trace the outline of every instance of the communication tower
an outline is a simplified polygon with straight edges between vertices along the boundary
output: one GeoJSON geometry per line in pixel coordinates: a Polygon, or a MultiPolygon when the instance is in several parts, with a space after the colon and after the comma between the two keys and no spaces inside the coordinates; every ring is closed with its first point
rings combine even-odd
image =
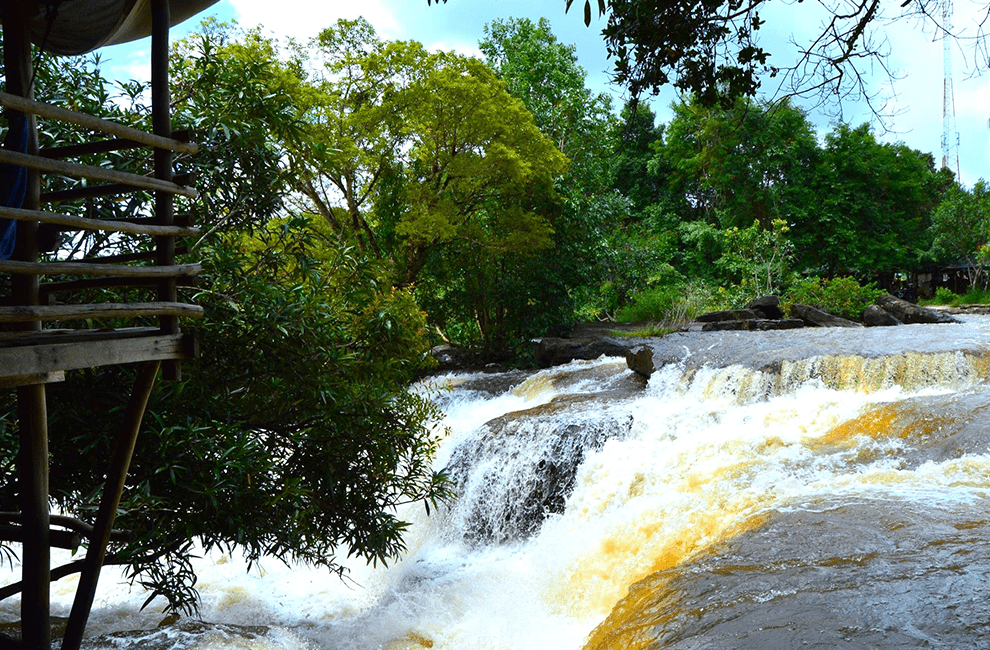
{"type": "Polygon", "coordinates": [[[951,25],[952,13],[952,5],[951,0],[942,0],[942,24],[943,60],[944,71],[943,76],[943,127],[941,143],[942,151],[942,168],[948,168],[954,170],[957,180],[960,176],[959,147],[960,138],[955,123],[955,110],[952,77],[951,25]]]}

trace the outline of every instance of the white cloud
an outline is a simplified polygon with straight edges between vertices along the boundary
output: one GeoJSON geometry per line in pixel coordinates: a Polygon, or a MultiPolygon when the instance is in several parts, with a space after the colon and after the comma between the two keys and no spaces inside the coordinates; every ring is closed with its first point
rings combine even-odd
{"type": "Polygon", "coordinates": [[[337,0],[320,1],[306,0],[280,0],[276,3],[269,0],[224,0],[221,4],[229,5],[239,23],[246,28],[259,25],[276,35],[304,39],[312,37],[341,18],[352,19],[362,16],[374,26],[381,36],[392,39],[401,29],[394,19],[392,10],[385,8],[380,0],[363,0],[356,2],[337,0]]]}

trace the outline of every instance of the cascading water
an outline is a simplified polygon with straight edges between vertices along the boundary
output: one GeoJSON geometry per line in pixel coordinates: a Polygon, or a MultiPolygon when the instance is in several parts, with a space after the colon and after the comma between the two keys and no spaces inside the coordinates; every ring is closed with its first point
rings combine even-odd
{"type": "MultiPolygon", "coordinates": [[[[414,522],[405,556],[389,567],[354,566],[346,584],[315,570],[269,562],[247,574],[237,559],[219,555],[198,560],[205,625],[182,622],[158,628],[161,613],[137,610],[146,596],[113,584],[113,571],[105,573],[90,629],[89,648],[328,648],[344,650],[435,648],[485,650],[663,648],[969,648],[985,646],[990,632],[990,429],[990,318],[968,317],[965,323],[861,330],[708,334],[667,340],[666,363],[646,383],[616,358],[577,363],[537,373],[465,374],[434,378],[449,427],[436,463],[448,468],[459,496],[447,509],[427,517],[420,505],[403,514],[414,522]]],[[[75,583],[67,579],[54,584],[55,614],[66,614],[75,583]]],[[[17,602],[0,603],[0,621],[17,619],[17,602]]]]}

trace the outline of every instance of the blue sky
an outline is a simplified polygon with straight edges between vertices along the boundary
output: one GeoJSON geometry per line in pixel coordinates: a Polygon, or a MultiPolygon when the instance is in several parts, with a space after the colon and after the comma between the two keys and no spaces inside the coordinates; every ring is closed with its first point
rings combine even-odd
{"type": "MultiPolygon", "coordinates": [[[[603,24],[596,16],[590,28],[584,26],[580,0],[576,1],[570,13],[564,13],[564,0],[448,0],[447,4],[427,6],[425,0],[226,0],[221,0],[202,15],[214,15],[223,20],[235,19],[246,27],[260,25],[274,36],[290,36],[305,40],[340,18],[353,18],[363,14],[384,38],[418,40],[431,49],[455,50],[467,54],[478,54],[477,44],[484,34],[484,26],[493,20],[507,17],[549,18],[558,40],[575,45],[580,63],[588,73],[588,83],[592,90],[614,94],[618,108],[624,95],[621,88],[609,86],[607,71],[611,69],[600,32],[603,24]]],[[[885,122],[887,133],[876,124],[878,136],[889,141],[902,141],[914,148],[933,153],[937,163],[941,160],[943,63],[942,46],[932,31],[911,20],[902,20],[878,30],[877,39],[890,42],[890,65],[901,78],[891,86],[884,75],[876,74],[871,89],[890,99],[888,110],[896,115],[885,122]]],[[[970,187],[978,178],[990,178],[990,76],[978,75],[969,46],[954,46],[953,67],[956,127],[959,133],[961,180],[970,187]]],[[[768,24],[777,26],[776,33],[764,29],[763,40],[780,63],[786,60],[792,36],[799,41],[819,28],[808,8],[810,4],[772,3],[767,7],[777,13],[768,24]]],[[[146,77],[148,40],[103,50],[101,54],[111,75],[122,77],[146,77]]],[[[954,25],[964,31],[981,15],[980,4],[956,0],[954,25]]],[[[841,119],[856,124],[872,120],[872,115],[859,104],[842,105],[841,119]]],[[[810,115],[819,128],[826,131],[841,111],[834,106],[824,111],[816,110],[810,115]]],[[[671,90],[652,102],[661,121],[670,118],[666,108],[675,97],[671,90]]],[[[198,24],[198,16],[172,31],[178,38],[198,24]]]]}

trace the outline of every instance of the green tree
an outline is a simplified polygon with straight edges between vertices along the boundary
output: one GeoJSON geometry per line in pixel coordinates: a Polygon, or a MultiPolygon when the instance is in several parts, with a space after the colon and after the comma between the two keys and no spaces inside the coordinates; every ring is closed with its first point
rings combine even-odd
{"type": "MultiPolygon", "coordinates": [[[[133,579],[167,601],[172,610],[189,611],[197,604],[189,552],[194,544],[242,552],[250,561],[265,556],[312,563],[341,574],[340,553],[353,554],[371,561],[385,561],[402,549],[405,527],[395,508],[410,501],[431,504],[446,495],[445,479],[430,468],[437,414],[424,399],[407,391],[408,382],[426,366],[428,343],[425,318],[409,291],[392,288],[390,267],[341,242],[325,222],[296,212],[290,200],[296,184],[289,157],[310,137],[300,96],[309,91],[298,58],[284,58],[272,40],[210,22],[203,31],[176,45],[172,60],[174,111],[179,126],[197,126],[204,152],[196,159],[178,161],[199,170],[202,202],[180,206],[194,213],[205,234],[190,247],[206,269],[197,287],[182,288],[206,308],[206,318],[198,326],[203,356],[185,365],[183,382],[158,384],[145,419],[116,525],[133,532],[132,539],[112,545],[110,562],[127,565],[133,579]]],[[[130,369],[116,368],[72,373],[50,392],[51,496],[62,511],[88,520],[99,500],[100,459],[109,458],[109,436],[119,414],[115,397],[128,392],[130,369]]],[[[129,93],[133,107],[86,95],[105,87],[81,82],[100,73],[90,68],[60,68],[48,60],[50,76],[71,75],[60,84],[90,103],[89,112],[100,113],[101,106],[131,124],[147,119],[140,92],[129,93]]],[[[0,500],[3,509],[16,509],[15,443],[3,446],[0,500]]],[[[7,401],[0,403],[0,438],[15,441],[17,424],[7,401]]]]}
{"type": "Polygon", "coordinates": [[[323,217],[339,239],[354,242],[362,249],[380,259],[388,257],[388,242],[379,242],[384,234],[373,212],[378,183],[401,165],[403,150],[410,138],[408,111],[414,98],[409,88],[431,73],[437,57],[429,55],[418,42],[382,41],[368,22],[361,18],[355,20],[342,20],[322,31],[310,45],[309,59],[316,69],[306,92],[296,94],[296,100],[305,111],[307,138],[292,149],[291,161],[295,176],[294,185],[307,200],[305,207],[323,217]]]}
{"type": "Polygon", "coordinates": [[[855,128],[841,124],[827,135],[815,181],[817,198],[814,210],[809,210],[805,219],[795,221],[792,230],[798,259],[803,268],[824,276],[851,275],[865,279],[875,272],[890,272],[918,268],[924,252],[930,247],[928,227],[931,213],[951,179],[951,172],[936,170],[932,156],[899,144],[879,143],[867,124],[855,128]]]}
{"type": "Polygon", "coordinates": [[[687,197],[694,215],[682,215],[682,219],[705,219],[724,228],[732,227],[747,228],[756,220],[765,229],[771,228],[775,219],[783,219],[789,223],[800,222],[815,202],[810,193],[811,175],[817,163],[818,149],[814,131],[804,112],[785,101],[775,104],[739,98],[730,108],[707,107],[697,102],[678,102],[673,105],[674,116],[667,128],[664,146],[657,153],[657,164],[669,168],[668,182],[676,192],[687,197]]]}
{"type": "Polygon", "coordinates": [[[487,284],[499,283],[505,296],[515,302],[514,312],[530,316],[515,321],[516,337],[522,341],[571,324],[577,311],[596,295],[608,272],[608,234],[628,218],[628,204],[614,197],[610,174],[614,120],[609,96],[592,93],[587,87],[585,70],[578,65],[574,46],[559,42],[546,20],[510,19],[498,20],[485,27],[486,36],[479,45],[487,61],[504,80],[511,94],[521,100],[533,114],[536,125],[571,160],[567,173],[555,177],[555,190],[560,199],[545,208],[553,220],[553,245],[530,256],[513,260],[498,277],[490,277],[487,284]]]}

